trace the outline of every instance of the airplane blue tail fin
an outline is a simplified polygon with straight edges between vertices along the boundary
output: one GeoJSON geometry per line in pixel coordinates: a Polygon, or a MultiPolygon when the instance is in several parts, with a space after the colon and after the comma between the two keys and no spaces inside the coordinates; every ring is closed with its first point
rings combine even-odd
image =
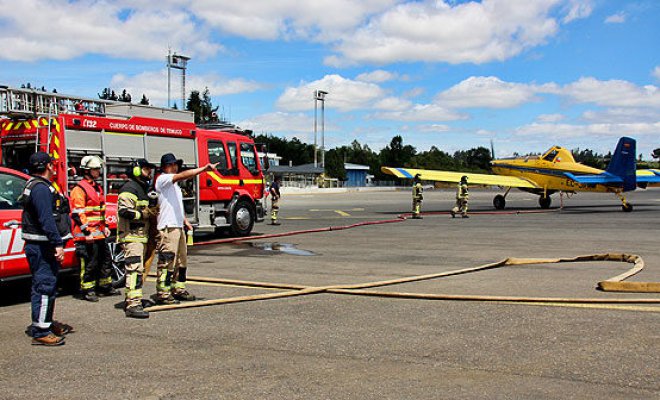
{"type": "Polygon", "coordinates": [[[636,142],[634,139],[627,137],[622,137],[618,143],[616,149],[608,166],[606,172],[616,176],[623,180],[623,190],[626,191],[635,190],[636,186],[636,142]]]}

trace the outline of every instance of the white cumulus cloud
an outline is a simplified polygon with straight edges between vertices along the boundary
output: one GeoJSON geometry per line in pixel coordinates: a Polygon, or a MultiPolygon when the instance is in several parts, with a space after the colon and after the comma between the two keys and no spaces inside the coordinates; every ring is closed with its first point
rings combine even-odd
{"type": "Polygon", "coordinates": [[[534,100],[538,88],[533,85],[505,82],[496,77],[491,76],[487,77],[470,77],[436,96],[435,102],[451,108],[477,108],[481,107],[490,108],[511,108],[534,100]]]}
{"type": "Polygon", "coordinates": [[[31,61],[43,59],[65,60],[88,54],[99,54],[115,57],[148,60],[163,60],[169,46],[183,50],[187,55],[203,57],[217,53],[222,47],[206,38],[208,30],[198,25],[191,14],[178,7],[151,8],[147,9],[127,7],[107,1],[81,0],[73,2],[65,0],[0,0],[0,43],[11,43],[11,52],[8,47],[0,54],[0,58],[16,61],[31,61]]]}
{"type": "Polygon", "coordinates": [[[450,109],[441,106],[436,104],[415,104],[410,108],[400,111],[382,112],[374,114],[373,116],[380,119],[411,122],[426,121],[451,121],[455,120],[466,119],[467,116],[450,109]]]}
{"type": "Polygon", "coordinates": [[[396,79],[398,74],[383,70],[376,70],[371,72],[359,74],[356,78],[356,80],[365,82],[380,83],[396,79]]]}
{"type": "Polygon", "coordinates": [[[542,123],[553,123],[561,121],[565,119],[565,116],[561,114],[542,114],[538,116],[537,115],[537,120],[542,123]]]}
{"type": "Polygon", "coordinates": [[[566,96],[577,102],[584,103],[593,103],[601,106],[618,107],[660,107],[660,90],[657,86],[651,85],[639,86],[627,81],[621,80],[610,80],[604,81],[591,77],[587,77],[566,85],[561,88],[561,94],[566,96]]]}
{"type": "MultiPolygon", "coordinates": [[[[297,113],[274,112],[255,116],[241,121],[237,124],[245,129],[250,129],[257,133],[271,133],[280,135],[290,139],[296,137],[309,143],[313,142],[313,117],[306,114],[297,113]]],[[[327,126],[325,131],[329,130],[327,126]]]]}
{"type": "Polygon", "coordinates": [[[567,139],[584,137],[597,138],[620,137],[620,136],[629,135],[634,137],[645,136],[657,137],[660,133],[660,121],[653,123],[623,123],[619,124],[609,123],[577,124],[552,124],[534,123],[517,128],[515,132],[516,136],[539,136],[548,139],[567,139]]]}
{"type": "Polygon", "coordinates": [[[327,57],[325,63],[336,66],[353,63],[368,63],[383,64],[400,61],[408,62],[415,61],[458,63],[481,63],[505,60],[519,54],[525,50],[545,43],[558,32],[560,25],[589,15],[591,11],[591,0],[485,0],[481,2],[452,2],[435,0],[401,3],[374,17],[356,30],[347,32],[335,47],[337,54],[327,57]]]}
{"type": "Polygon", "coordinates": [[[272,40],[284,38],[300,38],[324,41],[334,39],[342,32],[353,29],[361,23],[370,15],[385,10],[393,5],[396,0],[365,0],[361,1],[341,0],[317,0],[311,1],[285,0],[272,1],[246,0],[242,1],[226,0],[195,0],[190,2],[190,8],[195,15],[216,29],[247,38],[272,40]]]}
{"type": "Polygon", "coordinates": [[[325,76],[321,79],[313,82],[303,83],[297,87],[288,87],[278,99],[276,104],[279,109],[285,111],[299,111],[310,110],[314,108],[314,92],[317,90],[323,90],[329,93],[325,97],[326,108],[332,107],[334,109],[345,112],[363,109],[371,109],[378,102],[386,97],[386,91],[377,85],[372,83],[356,81],[345,78],[339,75],[334,74],[325,76]]]}

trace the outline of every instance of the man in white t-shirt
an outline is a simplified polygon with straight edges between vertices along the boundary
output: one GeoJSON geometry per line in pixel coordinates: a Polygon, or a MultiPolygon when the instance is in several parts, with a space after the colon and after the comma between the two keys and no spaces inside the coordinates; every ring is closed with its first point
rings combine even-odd
{"type": "Polygon", "coordinates": [[[169,152],[161,157],[161,166],[162,174],[156,179],[155,188],[158,193],[158,203],[160,209],[157,220],[157,226],[159,233],[157,279],[157,295],[156,300],[158,304],[173,304],[181,300],[195,300],[195,296],[189,293],[186,289],[187,252],[185,228],[192,231],[192,226],[185,216],[182,192],[177,182],[193,178],[203,172],[215,169],[218,164],[209,164],[205,166],[180,172],[182,161],[169,152]]]}

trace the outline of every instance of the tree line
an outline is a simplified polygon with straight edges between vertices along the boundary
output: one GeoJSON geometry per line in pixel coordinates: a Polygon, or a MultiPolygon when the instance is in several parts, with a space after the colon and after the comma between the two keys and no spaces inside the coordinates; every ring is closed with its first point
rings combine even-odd
{"type": "MultiPolygon", "coordinates": [[[[325,171],[328,176],[342,180],[346,180],[345,162],[369,166],[369,172],[378,180],[392,180],[391,176],[384,174],[380,171],[381,166],[402,167],[426,169],[437,169],[458,171],[487,172],[492,158],[489,150],[484,147],[478,147],[463,151],[457,151],[452,154],[441,150],[434,146],[427,151],[418,152],[414,145],[404,144],[402,136],[396,134],[387,146],[379,151],[374,151],[366,144],[362,144],[356,139],[350,144],[328,150],[325,155],[325,171]]],[[[285,166],[291,162],[294,166],[313,162],[314,150],[313,145],[306,144],[296,137],[290,140],[272,135],[259,134],[255,138],[255,142],[266,144],[269,151],[277,154],[282,158],[282,162],[285,166]]]]}

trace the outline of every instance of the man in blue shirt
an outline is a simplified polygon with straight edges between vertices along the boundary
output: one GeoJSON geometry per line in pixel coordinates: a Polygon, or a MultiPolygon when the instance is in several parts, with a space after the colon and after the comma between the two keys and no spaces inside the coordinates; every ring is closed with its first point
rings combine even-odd
{"type": "Polygon", "coordinates": [[[25,252],[32,275],[31,307],[32,311],[32,324],[26,332],[31,336],[33,345],[55,346],[64,344],[64,335],[74,331],[71,326],[53,321],[53,312],[57,289],[57,275],[64,257],[64,249],[65,241],[71,238],[71,227],[68,200],[51,185],[55,172],[53,160],[47,153],[37,152],[29,157],[30,170],[33,176],[26,184],[20,199],[24,209],[22,216],[22,238],[25,242],[25,252]]]}

